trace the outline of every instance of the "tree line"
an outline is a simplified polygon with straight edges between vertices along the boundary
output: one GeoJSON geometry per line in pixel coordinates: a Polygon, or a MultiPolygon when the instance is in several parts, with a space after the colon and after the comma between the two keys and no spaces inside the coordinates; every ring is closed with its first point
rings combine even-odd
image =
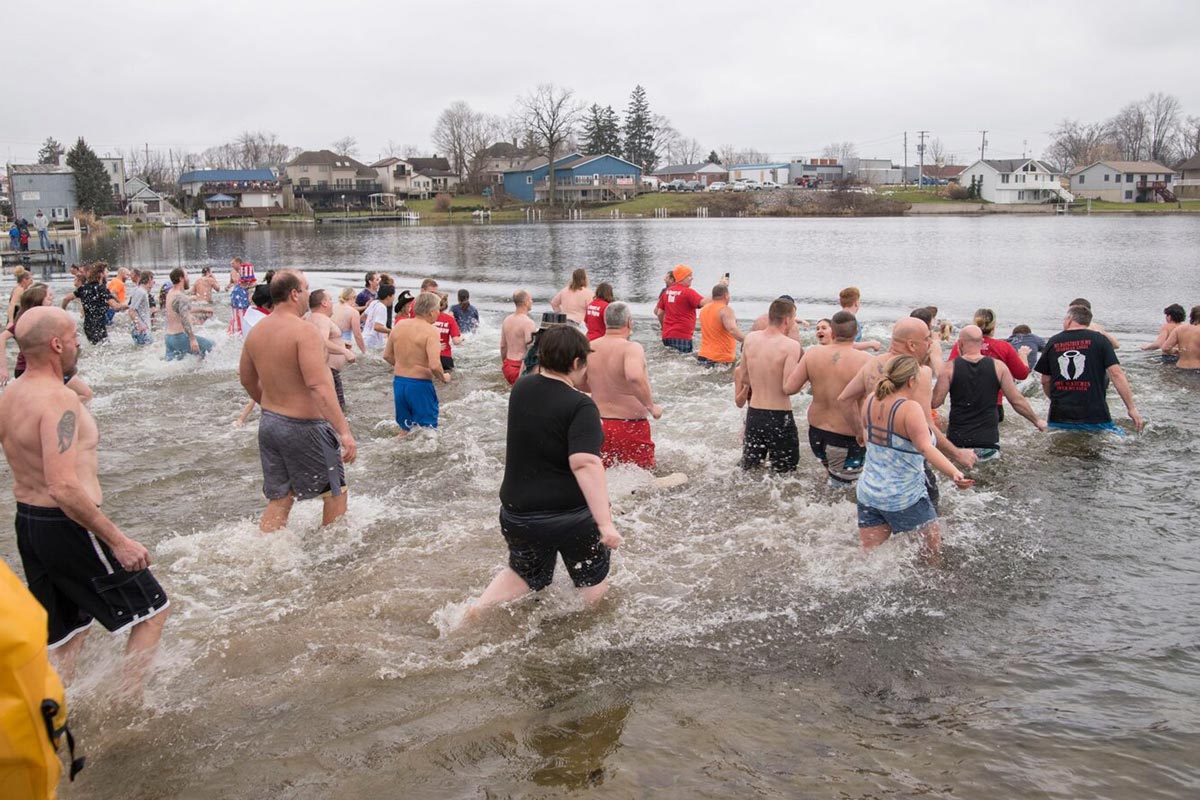
{"type": "Polygon", "coordinates": [[[1045,155],[1047,160],[1068,172],[1101,160],[1155,161],[1171,167],[1200,153],[1200,116],[1184,116],[1180,101],[1172,95],[1155,91],[1142,100],[1128,103],[1108,119],[1094,122],[1083,122],[1077,119],[1064,119],[1051,134],[1052,141],[1045,155]]]}

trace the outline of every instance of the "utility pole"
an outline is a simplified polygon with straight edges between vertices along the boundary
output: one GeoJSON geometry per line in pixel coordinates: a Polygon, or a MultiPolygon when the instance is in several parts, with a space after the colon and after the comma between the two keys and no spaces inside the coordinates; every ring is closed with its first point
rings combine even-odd
{"type": "Polygon", "coordinates": [[[919,159],[919,168],[917,186],[919,190],[923,185],[924,152],[926,147],[925,142],[925,138],[929,131],[925,130],[921,130],[917,132],[920,138],[917,148],[919,159]]]}
{"type": "Polygon", "coordinates": [[[908,149],[907,130],[904,133],[904,170],[902,174],[902,184],[907,184],[908,153],[908,149]]]}
{"type": "Polygon", "coordinates": [[[981,136],[980,158],[982,161],[985,157],[985,153],[986,147],[988,143],[986,138],[987,130],[980,130],[981,136]]]}

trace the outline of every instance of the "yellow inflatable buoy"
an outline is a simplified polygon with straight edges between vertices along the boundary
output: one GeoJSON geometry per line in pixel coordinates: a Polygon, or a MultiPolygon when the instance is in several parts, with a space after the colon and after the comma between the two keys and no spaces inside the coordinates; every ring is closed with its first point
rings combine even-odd
{"type": "Polygon", "coordinates": [[[71,779],[82,767],[84,759],[74,759],[74,741],[66,727],[66,707],[63,687],[47,656],[47,616],[44,609],[7,565],[0,560],[0,798],[15,800],[54,798],[61,770],[56,751],[58,739],[66,732],[72,753],[71,779]]]}

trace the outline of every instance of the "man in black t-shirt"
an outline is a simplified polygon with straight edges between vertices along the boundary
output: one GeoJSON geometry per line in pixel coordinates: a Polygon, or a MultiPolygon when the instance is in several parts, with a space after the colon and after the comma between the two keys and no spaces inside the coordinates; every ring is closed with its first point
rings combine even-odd
{"type": "Polygon", "coordinates": [[[1092,319],[1091,309],[1074,304],[1068,310],[1064,323],[1065,330],[1048,340],[1035,368],[1041,375],[1043,391],[1050,400],[1049,426],[1053,428],[1081,430],[1106,430],[1122,434],[1121,429],[1114,425],[1107,404],[1106,391],[1110,379],[1117,390],[1137,431],[1142,431],[1143,421],[1134,403],[1129,383],[1119,363],[1114,349],[1107,335],[1089,329],[1092,319]]]}
{"type": "Polygon", "coordinates": [[[470,618],[489,607],[549,587],[560,552],[569,575],[586,603],[598,601],[608,589],[609,553],[623,542],[612,521],[605,472],[599,453],[604,439],[598,408],[591,398],[574,388],[585,376],[590,345],[582,332],[572,326],[554,325],[542,331],[538,340],[538,373],[521,377],[514,386],[509,401],[505,469],[501,490],[500,526],[508,547],[508,566],[497,575],[467,613],[470,618]]]}

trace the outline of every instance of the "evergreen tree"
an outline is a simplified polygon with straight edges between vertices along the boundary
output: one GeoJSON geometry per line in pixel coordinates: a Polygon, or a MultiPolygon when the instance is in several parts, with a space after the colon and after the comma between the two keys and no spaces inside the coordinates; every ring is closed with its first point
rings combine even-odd
{"type": "Polygon", "coordinates": [[[51,165],[60,165],[62,156],[65,152],[65,148],[53,137],[47,137],[38,153],[38,164],[51,165]]]}
{"type": "Polygon", "coordinates": [[[621,134],[619,117],[610,104],[603,111],[602,137],[603,153],[618,155],[622,152],[621,134]]]}
{"type": "Polygon", "coordinates": [[[96,214],[109,213],[112,205],[112,192],[107,172],[99,158],[81,136],[75,145],[67,155],[66,162],[73,169],[75,178],[77,206],[82,210],[90,211],[96,214]]]}
{"type": "Polygon", "coordinates": [[[712,150],[706,159],[706,163],[710,163],[718,165],[721,165],[721,160],[715,150],[712,150]]]}
{"type": "Polygon", "coordinates": [[[599,155],[604,152],[602,143],[604,119],[602,109],[594,102],[587,111],[581,126],[583,137],[583,152],[587,155],[599,155]]]}
{"type": "Polygon", "coordinates": [[[655,150],[655,128],[644,88],[639,84],[632,92],[625,116],[624,135],[624,159],[640,166],[646,174],[653,172],[658,160],[655,150]]]}

